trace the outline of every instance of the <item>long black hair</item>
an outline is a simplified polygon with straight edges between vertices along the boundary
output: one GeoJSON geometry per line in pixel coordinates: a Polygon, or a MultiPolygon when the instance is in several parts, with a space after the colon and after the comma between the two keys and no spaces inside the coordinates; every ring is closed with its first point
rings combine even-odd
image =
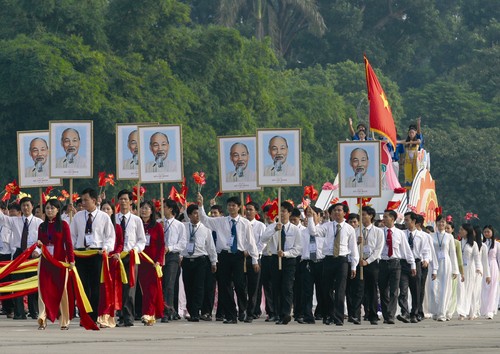
{"type": "Polygon", "coordinates": [[[101,203],[100,208],[102,209],[103,206],[107,204],[108,205],[109,205],[112,210],[112,214],[110,217],[111,220],[114,228],[116,229],[116,215],[115,217],[116,212],[115,207],[111,201],[107,200],[103,200],[101,203]]]}
{"type": "Polygon", "coordinates": [[[467,233],[467,242],[472,248],[474,243],[475,238],[474,237],[474,231],[472,226],[468,223],[464,223],[463,225],[462,223],[462,227],[467,233]]]}
{"type": "Polygon", "coordinates": [[[156,214],[156,209],[154,203],[151,201],[147,200],[143,202],[140,205],[141,208],[146,205],[147,205],[151,208],[152,212],[149,220],[148,225],[150,229],[156,226],[156,222],[157,224],[155,216],[156,214]]]}
{"type": "MultiPolygon", "coordinates": [[[[61,232],[62,228],[62,224],[60,212],[61,212],[61,203],[56,199],[48,199],[45,205],[45,206],[50,205],[56,208],[58,211],[54,219],[55,219],[55,224],[54,224],[56,232],[61,232]]],[[[40,224],[40,229],[44,232],[48,232],[48,226],[49,222],[48,217],[45,217],[45,219],[41,225],[40,224]]]]}
{"type": "Polygon", "coordinates": [[[484,235],[484,230],[488,229],[492,231],[492,235],[491,240],[490,249],[493,249],[495,247],[496,241],[496,237],[494,227],[493,229],[492,225],[485,225],[483,229],[483,237],[484,235]]]}
{"type": "Polygon", "coordinates": [[[481,250],[482,244],[482,231],[480,227],[480,226],[477,225],[473,227],[473,228],[475,235],[475,240],[478,245],[478,249],[481,250]]]}

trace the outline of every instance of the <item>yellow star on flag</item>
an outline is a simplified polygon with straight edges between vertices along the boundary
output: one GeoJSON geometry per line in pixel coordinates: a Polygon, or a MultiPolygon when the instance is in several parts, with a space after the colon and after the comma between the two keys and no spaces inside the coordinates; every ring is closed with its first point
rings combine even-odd
{"type": "Polygon", "coordinates": [[[385,94],[383,91],[380,95],[381,98],[384,103],[384,108],[385,108],[389,110],[389,105],[388,101],[385,96],[385,94]]]}

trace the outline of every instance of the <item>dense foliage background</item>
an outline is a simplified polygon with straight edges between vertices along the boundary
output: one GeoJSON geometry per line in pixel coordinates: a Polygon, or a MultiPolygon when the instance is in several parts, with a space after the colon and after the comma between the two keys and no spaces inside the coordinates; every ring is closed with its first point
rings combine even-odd
{"type": "MultiPolygon", "coordinates": [[[[352,116],[355,122],[367,120],[366,91],[362,54],[366,53],[387,93],[399,131],[403,137],[409,124],[422,115],[425,148],[431,152],[431,173],[436,180],[438,197],[446,214],[452,214],[459,224],[468,210],[478,214],[482,224],[490,222],[500,226],[500,208],[497,202],[500,170],[499,125],[500,101],[499,80],[500,34],[498,0],[388,0],[320,0],[316,1],[268,0],[140,0],[0,0],[0,140],[3,145],[0,168],[3,184],[17,177],[16,130],[48,129],[48,120],[67,119],[92,119],[94,123],[94,170],[113,172],[115,168],[115,150],[109,148],[109,142],[114,141],[115,123],[155,121],[183,125],[185,175],[191,185],[190,175],[197,170],[205,170],[209,180],[204,194],[213,196],[218,188],[216,136],[253,134],[256,128],[302,127],[303,145],[303,183],[320,186],[327,180],[332,181],[337,171],[337,141],[348,138],[348,117],[352,116]]],[[[284,196],[298,200],[302,187],[284,189],[284,196]]],[[[261,201],[277,192],[266,188],[263,193],[252,195],[254,200],[261,201]]],[[[81,188],[97,181],[79,180],[74,185],[81,188]]],[[[157,186],[150,186],[149,198],[156,197],[157,186]]],[[[115,189],[131,186],[130,182],[119,182],[115,189]]]]}

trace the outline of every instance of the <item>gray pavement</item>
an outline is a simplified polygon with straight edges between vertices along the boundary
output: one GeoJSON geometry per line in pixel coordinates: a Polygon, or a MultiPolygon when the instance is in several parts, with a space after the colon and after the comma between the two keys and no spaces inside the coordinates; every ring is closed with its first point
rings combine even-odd
{"type": "Polygon", "coordinates": [[[326,326],[320,323],[313,325],[303,325],[293,322],[287,325],[278,325],[267,323],[262,319],[255,320],[252,324],[241,323],[228,325],[217,322],[190,323],[185,320],[175,321],[165,324],[158,323],[151,327],[146,327],[136,320],[135,327],[107,329],[96,331],[86,331],[78,326],[78,321],[73,321],[68,331],[61,331],[57,323],[49,323],[45,331],[38,331],[36,320],[12,320],[0,315],[0,353],[85,353],[89,354],[106,353],[139,353],[143,354],[165,352],[241,352],[245,353],[280,352],[319,353],[323,352],[366,353],[498,353],[500,346],[500,319],[485,320],[438,322],[428,319],[416,324],[403,324],[387,325],[380,322],[378,326],[370,325],[368,321],[356,326],[347,322],[342,326],[326,326]]]}

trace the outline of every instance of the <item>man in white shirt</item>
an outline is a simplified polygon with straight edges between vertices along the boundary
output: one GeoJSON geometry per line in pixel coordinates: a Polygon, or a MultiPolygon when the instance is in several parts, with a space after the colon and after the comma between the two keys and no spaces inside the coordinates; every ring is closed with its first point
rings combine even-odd
{"type": "MultiPolygon", "coordinates": [[[[21,208],[22,216],[11,217],[7,216],[3,213],[0,213],[0,226],[4,226],[12,231],[10,247],[13,252],[13,260],[36,242],[38,238],[38,230],[39,226],[43,221],[33,215],[33,200],[29,197],[23,197],[19,203],[21,208]]],[[[14,298],[14,320],[26,319],[24,308],[23,296],[14,298]]],[[[30,315],[33,319],[37,319],[38,315],[38,293],[28,295],[28,306],[30,315]]],[[[30,273],[22,273],[20,274],[12,274],[12,280],[18,280],[28,278],[34,275],[30,273]]],[[[37,258],[40,254],[34,251],[30,258],[37,258]]]]}
{"type": "Polygon", "coordinates": [[[165,248],[166,253],[164,266],[162,267],[163,275],[162,283],[164,300],[165,307],[163,316],[161,322],[166,324],[170,320],[176,320],[180,318],[175,307],[175,285],[178,280],[178,276],[180,261],[180,254],[186,247],[188,240],[187,232],[183,223],[176,219],[180,212],[179,208],[176,202],[167,198],[164,202],[165,219],[164,224],[165,248]]]}
{"type": "Polygon", "coordinates": [[[269,225],[266,229],[262,236],[262,241],[268,243],[275,263],[273,269],[272,275],[273,293],[273,301],[276,313],[280,316],[276,323],[285,325],[289,323],[291,319],[290,315],[293,303],[293,289],[297,258],[301,253],[301,236],[299,228],[290,222],[289,218],[293,210],[293,206],[286,201],[281,203],[280,220],[269,225]],[[281,271],[278,266],[279,258],[281,258],[282,266],[281,271]]]}
{"type": "Polygon", "coordinates": [[[252,227],[249,221],[238,214],[241,207],[241,200],[237,197],[229,197],[226,203],[229,216],[222,218],[218,218],[208,217],[203,207],[203,196],[198,192],[198,203],[200,206],[200,219],[202,223],[210,229],[217,232],[217,248],[219,265],[218,267],[220,284],[219,291],[219,305],[223,306],[223,311],[226,318],[223,323],[228,324],[237,324],[237,315],[236,306],[234,300],[234,290],[236,293],[241,312],[245,314],[243,320],[247,319],[246,313],[247,307],[247,295],[244,277],[244,252],[247,251],[252,260],[253,271],[257,273],[260,269],[258,262],[258,254],[252,227]]]}
{"type": "Polygon", "coordinates": [[[115,243],[115,231],[110,218],[107,214],[97,209],[97,201],[98,195],[97,191],[91,188],[86,188],[81,193],[81,198],[83,210],[77,212],[73,218],[70,226],[72,239],[75,250],[95,250],[97,254],[87,257],[76,257],[76,265],[85,291],[90,301],[93,311],[89,313],[94,322],[97,321],[98,312],[100,280],[102,264],[102,252],[107,252],[108,254],[113,251],[115,243]]]}
{"type": "MultiPolygon", "coordinates": [[[[358,242],[362,242],[363,246],[361,250],[361,258],[360,263],[363,267],[363,280],[358,280],[364,285],[361,289],[361,299],[365,298],[365,305],[364,307],[365,315],[372,325],[378,325],[378,319],[377,309],[378,305],[378,289],[379,261],[384,244],[384,235],[382,230],[373,225],[373,221],[376,215],[376,210],[369,206],[362,207],[361,221],[362,225],[361,236],[358,228],[356,234],[358,238],[358,242]]],[[[357,318],[360,318],[360,311],[361,301],[353,305],[354,313],[357,318]]]]}
{"type": "Polygon", "coordinates": [[[182,258],[182,272],[184,288],[186,295],[186,303],[187,309],[190,315],[189,321],[194,322],[199,322],[204,292],[204,287],[210,285],[205,283],[205,271],[208,263],[210,264],[212,273],[215,273],[217,269],[217,255],[215,245],[213,241],[211,230],[206,227],[200,222],[199,217],[198,205],[193,204],[188,206],[187,211],[189,222],[184,223],[188,237],[188,242],[186,248],[181,252],[182,258]]]}
{"type": "MultiPolygon", "coordinates": [[[[122,260],[127,276],[130,282],[130,272],[137,274],[138,266],[136,263],[134,269],[130,269],[130,253],[137,254],[141,253],[144,249],[146,244],[146,239],[142,219],[131,213],[131,209],[133,201],[133,195],[131,191],[127,190],[121,190],[117,196],[120,207],[120,211],[116,216],[116,223],[120,224],[123,234],[124,243],[123,252],[130,252],[122,260]]],[[[132,285],[128,283],[123,285],[122,294],[122,302],[123,306],[117,327],[128,327],[133,326],[135,311],[135,300],[136,284],[132,285]]]]}
{"type": "MultiPolygon", "coordinates": [[[[262,292],[258,290],[262,285],[260,277],[261,272],[255,272],[251,271],[252,267],[252,258],[248,256],[248,252],[245,251],[245,259],[247,272],[245,274],[248,295],[247,315],[246,322],[249,323],[254,319],[259,317],[261,313],[260,307],[262,292]]],[[[258,254],[259,254],[259,266],[260,264],[260,256],[262,255],[262,251],[265,246],[262,241],[262,235],[266,227],[263,223],[257,220],[256,217],[259,208],[258,204],[252,201],[245,205],[245,214],[252,227],[258,254]]],[[[240,320],[244,320],[244,314],[239,313],[240,320]]]]}
{"type": "MultiPolygon", "coordinates": [[[[316,296],[317,304],[316,309],[319,309],[318,313],[321,313],[323,305],[322,293],[323,295],[322,284],[323,262],[324,257],[322,251],[324,239],[310,235],[308,228],[301,229],[302,249],[301,261],[298,266],[302,268],[300,273],[302,277],[302,287],[303,289],[301,305],[303,317],[298,319],[298,323],[305,324],[315,324],[315,317],[312,311],[313,305],[313,300],[314,288],[316,291],[316,296]]],[[[313,219],[317,226],[320,221],[320,217],[321,209],[311,206],[315,212],[313,219]]]]}
{"type": "Polygon", "coordinates": [[[323,315],[323,324],[330,325],[333,323],[338,326],[342,326],[344,321],[344,306],[346,287],[346,280],[349,273],[351,278],[356,277],[356,269],[359,259],[359,254],[356,240],[355,231],[344,219],[348,209],[347,205],[339,203],[329,206],[328,213],[329,211],[331,221],[316,226],[313,219],[314,211],[310,208],[307,209],[308,222],[308,228],[309,232],[312,236],[325,238],[322,251],[325,256],[323,267],[323,285],[325,309],[323,315]],[[348,270],[348,256],[350,256],[351,262],[351,267],[350,274],[348,270]]]}
{"type": "Polygon", "coordinates": [[[383,220],[385,226],[383,229],[385,241],[381,256],[378,285],[379,285],[380,297],[382,312],[384,319],[384,323],[389,324],[394,324],[395,313],[396,313],[400,279],[401,273],[401,259],[405,259],[409,263],[411,276],[416,276],[416,267],[413,254],[408,243],[405,233],[394,226],[397,218],[397,213],[393,210],[385,210],[383,220]]]}
{"type": "Polygon", "coordinates": [[[398,302],[401,309],[401,314],[397,316],[397,319],[405,323],[418,323],[417,317],[421,294],[421,263],[425,262],[429,263],[430,253],[430,249],[427,241],[424,237],[421,232],[417,230],[416,225],[417,215],[411,211],[404,214],[404,220],[406,228],[404,232],[414,256],[416,267],[416,276],[411,276],[410,268],[408,264],[405,260],[401,260],[400,292],[398,302]],[[408,287],[411,293],[412,306],[411,311],[408,311],[408,287]]]}

